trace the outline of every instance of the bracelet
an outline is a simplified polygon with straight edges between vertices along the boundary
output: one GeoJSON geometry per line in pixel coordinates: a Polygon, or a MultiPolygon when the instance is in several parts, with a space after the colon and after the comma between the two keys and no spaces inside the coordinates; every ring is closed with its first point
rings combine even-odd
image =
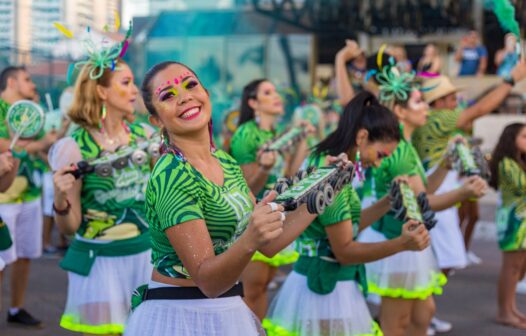
{"type": "Polygon", "coordinates": [[[56,214],[60,216],[65,216],[69,214],[71,208],[71,204],[70,204],[69,200],[66,199],[67,206],[66,208],[62,210],[58,209],[57,208],[54,202],[53,203],[53,209],[56,214]]]}

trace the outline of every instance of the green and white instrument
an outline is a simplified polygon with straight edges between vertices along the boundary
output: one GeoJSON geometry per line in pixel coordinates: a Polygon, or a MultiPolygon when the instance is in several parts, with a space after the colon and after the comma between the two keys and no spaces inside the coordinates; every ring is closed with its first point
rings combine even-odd
{"type": "Polygon", "coordinates": [[[294,178],[282,178],[277,181],[275,189],[279,194],[274,202],[284,205],[285,210],[290,211],[295,209],[301,204],[306,203],[309,213],[315,214],[319,214],[323,213],[326,207],[331,205],[336,195],[342,190],[344,186],[352,181],[354,174],[354,166],[345,169],[336,165],[318,168],[311,167],[306,171],[299,171],[294,178]]]}
{"type": "Polygon", "coordinates": [[[395,218],[401,221],[414,220],[424,224],[428,230],[432,229],[436,224],[437,221],[434,217],[434,212],[429,205],[426,194],[422,192],[416,197],[412,189],[405,183],[392,182],[390,193],[391,201],[391,210],[394,214],[395,218]]]}
{"type": "Polygon", "coordinates": [[[45,122],[44,111],[38,104],[28,100],[22,100],[12,104],[8,110],[6,119],[8,127],[14,135],[10,145],[10,150],[12,150],[20,138],[31,138],[37,135],[41,130],[45,122]]]}
{"type": "Polygon", "coordinates": [[[294,144],[297,143],[307,136],[304,127],[293,127],[268,144],[263,147],[264,151],[276,151],[282,153],[286,152],[291,149],[294,144]]]}
{"type": "Polygon", "coordinates": [[[463,139],[458,139],[454,144],[449,154],[451,156],[453,163],[453,168],[458,171],[461,176],[470,176],[477,175],[489,181],[490,176],[490,172],[487,161],[481,151],[479,146],[473,146],[470,148],[463,139]]]}
{"type": "Polygon", "coordinates": [[[126,146],[119,149],[115,153],[102,152],[98,158],[91,160],[81,161],[76,164],[77,170],[70,172],[77,179],[87,174],[93,173],[93,172],[102,177],[109,177],[113,175],[114,169],[123,169],[128,166],[130,162],[138,166],[145,164],[149,158],[156,158],[160,156],[160,136],[156,134],[149,139],[130,146],[126,146]]]}

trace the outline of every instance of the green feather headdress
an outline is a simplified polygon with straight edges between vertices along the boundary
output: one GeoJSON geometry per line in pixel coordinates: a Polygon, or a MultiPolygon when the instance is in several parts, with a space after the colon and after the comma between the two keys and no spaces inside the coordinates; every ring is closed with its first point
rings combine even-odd
{"type": "MultiPolygon", "coordinates": [[[[121,42],[108,46],[109,42],[103,39],[102,43],[97,43],[92,40],[90,36],[82,41],[83,46],[86,51],[88,58],[85,60],[70,64],[67,74],[67,81],[68,85],[71,84],[71,79],[74,71],[88,64],[92,66],[89,75],[90,79],[95,80],[99,79],[107,68],[113,70],[118,69],[117,64],[117,59],[123,57],[126,52],[129,45],[128,40],[132,32],[132,23],[131,22],[124,38],[121,42]]],[[[53,25],[68,38],[73,38],[73,33],[56,21],[53,25]]],[[[117,13],[115,13],[115,26],[117,32],[121,24],[117,13]]],[[[108,26],[104,26],[104,32],[109,30],[108,26]]],[[[90,27],[87,27],[87,32],[90,33],[90,27]]]]}
{"type": "Polygon", "coordinates": [[[376,79],[379,85],[380,92],[379,95],[379,100],[382,102],[386,102],[395,101],[404,102],[408,100],[412,91],[419,89],[415,81],[415,72],[402,72],[394,65],[394,59],[391,59],[389,65],[383,67],[381,71],[376,74],[376,79]]]}

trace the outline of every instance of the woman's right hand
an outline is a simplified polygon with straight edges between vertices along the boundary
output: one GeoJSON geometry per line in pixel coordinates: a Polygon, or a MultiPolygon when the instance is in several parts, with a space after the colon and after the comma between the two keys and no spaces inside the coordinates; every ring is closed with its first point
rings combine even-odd
{"type": "Polygon", "coordinates": [[[55,172],[53,176],[55,195],[55,199],[57,204],[61,203],[67,199],[67,194],[73,187],[75,183],[76,179],[71,172],[77,169],[75,166],[67,166],[62,168],[55,172]]]}
{"type": "Polygon", "coordinates": [[[430,237],[428,231],[423,224],[413,220],[410,220],[402,226],[402,232],[400,237],[402,241],[403,250],[420,251],[428,247],[430,243],[430,237]]]}
{"type": "Polygon", "coordinates": [[[277,160],[277,152],[273,151],[266,151],[262,150],[258,152],[257,159],[258,164],[262,169],[267,171],[273,168],[277,160]]]}
{"type": "Polygon", "coordinates": [[[284,210],[283,206],[271,202],[277,197],[277,193],[275,191],[271,191],[268,195],[263,198],[256,206],[251,216],[246,230],[244,234],[246,241],[246,243],[250,251],[255,251],[279,236],[283,231],[283,223],[285,219],[284,210]]]}

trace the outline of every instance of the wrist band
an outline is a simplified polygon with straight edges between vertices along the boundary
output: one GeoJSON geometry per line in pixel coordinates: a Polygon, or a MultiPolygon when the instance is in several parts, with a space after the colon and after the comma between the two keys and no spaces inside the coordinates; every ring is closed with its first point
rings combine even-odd
{"type": "Polygon", "coordinates": [[[66,199],[67,206],[66,208],[62,210],[58,209],[57,208],[54,202],[53,203],[53,209],[56,214],[60,216],[64,216],[68,214],[69,214],[71,208],[71,204],[70,204],[69,200],[66,199]]]}

